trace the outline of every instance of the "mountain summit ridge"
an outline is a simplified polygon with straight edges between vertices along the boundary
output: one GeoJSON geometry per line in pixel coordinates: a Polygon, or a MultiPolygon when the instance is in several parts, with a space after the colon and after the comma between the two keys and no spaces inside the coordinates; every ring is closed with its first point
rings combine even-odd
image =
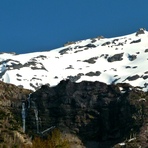
{"type": "Polygon", "coordinates": [[[0,80],[5,82],[14,84],[18,86],[33,90],[37,89],[42,85],[47,84],[51,86],[55,86],[62,80],[69,79],[73,82],[80,82],[84,80],[91,81],[100,81],[108,84],[121,83],[130,83],[133,87],[138,87],[146,92],[148,89],[148,85],[147,81],[148,77],[148,71],[147,67],[148,61],[148,33],[145,29],[141,28],[136,32],[131,34],[118,37],[109,38],[105,38],[101,37],[73,42],[68,43],[63,47],[48,51],[42,52],[38,52],[22,54],[18,55],[14,53],[0,53],[0,80]]]}

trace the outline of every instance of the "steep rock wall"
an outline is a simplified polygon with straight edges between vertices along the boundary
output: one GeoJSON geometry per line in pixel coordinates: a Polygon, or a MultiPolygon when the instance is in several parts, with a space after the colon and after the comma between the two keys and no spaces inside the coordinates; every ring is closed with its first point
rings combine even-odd
{"type": "Polygon", "coordinates": [[[30,96],[31,102],[31,107],[27,111],[27,129],[28,131],[32,130],[34,133],[43,134],[43,131],[47,130],[53,127],[56,127],[62,130],[66,133],[71,133],[76,135],[86,144],[92,141],[97,142],[97,146],[100,144],[106,146],[113,146],[114,144],[126,139],[134,137],[139,134],[141,128],[147,117],[146,108],[147,94],[133,87],[128,84],[106,85],[105,83],[97,82],[92,82],[84,81],[80,83],[76,83],[66,80],[67,81],[62,81],[55,87],[51,87],[44,85],[30,96]],[[38,121],[35,115],[34,108],[36,108],[38,112],[38,121]]]}

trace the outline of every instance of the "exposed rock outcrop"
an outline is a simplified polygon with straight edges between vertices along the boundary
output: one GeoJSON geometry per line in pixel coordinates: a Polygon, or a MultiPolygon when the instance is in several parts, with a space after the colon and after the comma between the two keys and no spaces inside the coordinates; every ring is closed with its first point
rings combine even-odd
{"type": "MultiPolygon", "coordinates": [[[[34,102],[38,111],[38,127],[39,127],[38,131],[41,135],[42,131],[43,131],[52,127],[56,127],[60,129],[65,133],[70,133],[75,135],[81,139],[86,147],[89,147],[90,144],[92,148],[99,147],[110,147],[123,140],[135,137],[141,132],[140,129],[145,122],[145,118],[147,118],[147,113],[146,109],[147,97],[146,99],[147,94],[143,92],[136,89],[128,84],[108,85],[104,83],[98,82],[92,82],[84,81],[80,83],[76,83],[66,80],[67,81],[62,81],[56,86],[51,88],[47,85],[43,85],[40,89],[35,92],[31,94],[31,102],[34,102]]],[[[27,121],[27,131],[37,132],[36,121],[32,106],[28,111],[27,121]]],[[[145,142],[146,144],[146,139],[141,139],[145,142]]],[[[148,125],[145,124],[145,130],[148,125]]]]}
{"type": "Polygon", "coordinates": [[[11,84],[0,83],[0,131],[1,135],[0,138],[3,147],[8,142],[10,146],[10,139],[13,146],[20,144],[31,142],[27,139],[26,135],[22,133],[22,104],[25,104],[26,116],[26,130],[25,132],[31,136],[39,135],[44,137],[49,134],[52,129],[57,128],[61,130],[63,135],[70,141],[72,148],[76,147],[85,148],[95,148],[122,147],[122,145],[130,147],[131,146],[140,146],[144,148],[148,147],[148,129],[148,93],[140,91],[139,90],[125,83],[114,85],[110,85],[100,82],[93,82],[85,81],[78,83],[71,82],[70,80],[62,81],[55,87],[51,87],[47,85],[43,85],[40,89],[33,93],[29,90],[17,87],[11,84]],[[20,137],[17,141],[12,139],[19,136],[20,137]],[[9,137],[7,141],[5,136],[9,137]],[[31,97],[27,97],[29,93],[31,97]]]}
{"type": "Polygon", "coordinates": [[[145,28],[141,28],[136,32],[136,36],[140,35],[141,34],[145,34],[146,29],[145,28]]]}
{"type": "Polygon", "coordinates": [[[108,62],[112,62],[119,61],[123,60],[123,53],[119,53],[121,54],[116,54],[111,57],[108,58],[108,62]]]}

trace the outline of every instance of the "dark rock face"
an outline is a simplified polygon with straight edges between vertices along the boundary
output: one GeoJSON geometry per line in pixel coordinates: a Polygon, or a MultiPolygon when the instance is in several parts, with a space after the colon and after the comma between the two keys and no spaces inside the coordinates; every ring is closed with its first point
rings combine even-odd
{"type": "Polygon", "coordinates": [[[120,61],[123,60],[122,56],[123,58],[123,53],[119,53],[121,54],[116,54],[111,57],[108,58],[108,62],[120,61]]]}
{"type": "Polygon", "coordinates": [[[97,47],[93,44],[87,44],[86,47],[91,48],[97,47]]]}
{"type": "Polygon", "coordinates": [[[131,68],[131,66],[127,66],[124,68],[131,68]]]}
{"type": "Polygon", "coordinates": [[[146,75],[141,78],[146,79],[148,78],[148,75],[146,75]]]}
{"type": "Polygon", "coordinates": [[[138,57],[135,55],[128,55],[129,60],[132,61],[136,59],[138,57]]]}
{"type": "Polygon", "coordinates": [[[98,40],[103,39],[104,39],[104,36],[98,36],[97,38],[98,40]]]}
{"type": "Polygon", "coordinates": [[[72,65],[70,65],[65,69],[74,69],[72,65]]]}
{"type": "Polygon", "coordinates": [[[82,51],[84,50],[78,50],[73,53],[83,52],[82,51]]]}
{"type": "MultiPolygon", "coordinates": [[[[36,106],[38,110],[39,122],[39,133],[53,126],[57,127],[67,132],[76,134],[85,142],[91,141],[95,141],[101,143],[108,143],[107,147],[109,147],[131,135],[131,132],[138,133],[139,129],[143,125],[145,111],[144,110],[145,105],[143,101],[140,101],[141,96],[144,96],[144,92],[136,90],[128,84],[108,85],[104,83],[98,82],[92,82],[84,81],[80,83],[76,83],[66,80],[67,81],[62,81],[55,87],[50,87],[46,85],[42,86],[42,88],[31,94],[31,101],[35,102],[36,106]],[[123,89],[121,92],[119,88],[123,89]]],[[[27,118],[28,122],[26,123],[28,130],[36,131],[36,126],[34,114],[32,108],[28,109],[28,114],[27,118]]]]}
{"type": "Polygon", "coordinates": [[[85,75],[80,73],[75,76],[70,76],[66,77],[72,82],[75,82],[80,79],[82,75],[85,75]]]}
{"type": "Polygon", "coordinates": [[[139,78],[139,75],[132,75],[134,76],[130,76],[127,78],[129,81],[133,81],[139,78]]]}
{"type": "Polygon", "coordinates": [[[145,29],[144,28],[140,28],[136,33],[136,37],[137,36],[141,34],[145,34],[144,30],[145,32],[145,29]]]}
{"type": "Polygon", "coordinates": [[[96,39],[92,39],[91,42],[91,43],[95,43],[97,40],[96,39]]]}
{"type": "Polygon", "coordinates": [[[31,67],[31,69],[36,70],[40,69],[45,70],[47,71],[43,65],[42,63],[38,63],[33,61],[32,62],[28,62],[23,65],[23,67],[31,67]],[[38,64],[40,64],[40,67],[35,66],[38,64]]]}
{"type": "Polygon", "coordinates": [[[90,72],[85,74],[85,75],[90,76],[98,76],[102,73],[99,71],[95,71],[97,72],[90,72]]]}
{"type": "Polygon", "coordinates": [[[117,41],[120,39],[115,39],[111,42],[114,44],[116,44],[116,40],[117,41]]]}
{"type": "Polygon", "coordinates": [[[112,43],[110,42],[109,41],[104,43],[100,46],[104,46],[109,45],[112,43]]]}
{"type": "Polygon", "coordinates": [[[95,61],[99,58],[98,57],[94,57],[83,61],[84,62],[89,62],[87,63],[93,64],[97,62],[95,61]]]}
{"type": "Polygon", "coordinates": [[[69,53],[67,51],[71,50],[69,49],[71,48],[66,48],[58,52],[62,55],[65,54],[69,53]]]}
{"type": "Polygon", "coordinates": [[[104,57],[106,60],[109,55],[107,54],[103,54],[99,57],[104,57]]]}
{"type": "Polygon", "coordinates": [[[25,67],[29,67],[34,70],[38,69],[37,70],[39,69],[44,70],[46,70],[47,71],[42,63],[36,62],[37,60],[35,59],[42,58],[43,58],[43,56],[39,56],[33,59],[31,60],[33,61],[30,61],[22,65],[19,61],[9,59],[2,62],[0,62],[1,65],[3,62],[7,64],[6,65],[7,70],[11,70],[18,69],[19,70],[21,68],[25,67]],[[40,64],[40,66],[39,67],[36,65],[40,64]],[[9,61],[11,64],[8,64],[9,61]]]}
{"type": "Polygon", "coordinates": [[[130,43],[130,44],[137,43],[141,42],[141,39],[137,39],[139,40],[135,40],[130,43]]]}

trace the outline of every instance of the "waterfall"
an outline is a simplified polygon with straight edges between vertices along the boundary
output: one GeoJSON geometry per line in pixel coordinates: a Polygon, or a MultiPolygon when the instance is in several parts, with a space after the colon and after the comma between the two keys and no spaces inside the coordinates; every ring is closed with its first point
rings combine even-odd
{"type": "Polygon", "coordinates": [[[23,127],[23,131],[25,134],[25,126],[26,118],[26,114],[25,103],[23,101],[22,106],[22,117],[23,127]]]}
{"type": "Polygon", "coordinates": [[[30,106],[31,97],[31,93],[30,92],[28,99],[27,97],[28,104],[28,108],[30,108],[31,104],[30,106]]]}
{"type": "Polygon", "coordinates": [[[36,121],[37,133],[39,132],[39,128],[38,119],[38,110],[36,109],[34,109],[35,117],[36,121]]]}
{"type": "Polygon", "coordinates": [[[55,128],[55,126],[51,126],[53,127],[48,128],[45,130],[40,133],[43,134],[55,128]]]}
{"type": "Polygon", "coordinates": [[[34,108],[34,112],[35,116],[36,124],[37,133],[39,133],[39,123],[38,114],[38,110],[36,106],[36,104],[33,100],[32,102],[33,108],[34,108]]]}
{"type": "Polygon", "coordinates": [[[38,134],[39,132],[39,122],[38,111],[37,107],[36,102],[31,100],[31,93],[30,93],[26,101],[24,100],[22,100],[22,117],[23,127],[23,131],[25,134],[26,126],[26,119],[27,113],[31,107],[32,110],[33,108],[36,123],[36,129],[38,134]]]}

